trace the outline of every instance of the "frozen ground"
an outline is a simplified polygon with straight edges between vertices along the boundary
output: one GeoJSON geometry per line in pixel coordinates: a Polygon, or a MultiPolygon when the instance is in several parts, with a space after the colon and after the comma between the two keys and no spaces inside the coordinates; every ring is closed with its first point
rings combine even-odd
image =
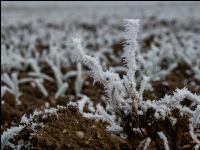
{"type": "Polygon", "coordinates": [[[194,2],[1,2],[1,134],[1,146],[5,148],[46,149],[56,148],[65,149],[79,149],[83,147],[87,149],[95,148],[100,149],[149,149],[198,149],[200,144],[200,58],[200,2],[194,2]],[[121,93],[114,93],[113,97],[106,99],[103,87],[99,82],[93,84],[93,80],[89,75],[88,68],[95,70],[90,64],[96,64],[91,60],[87,65],[87,60],[78,59],[88,67],[86,67],[71,61],[72,54],[71,49],[77,46],[74,50],[79,49],[79,38],[71,39],[73,37],[81,37],[85,53],[97,58],[104,71],[109,68],[112,73],[119,73],[120,82],[126,82],[121,80],[128,71],[121,61],[121,57],[124,53],[122,42],[126,39],[128,33],[124,33],[125,28],[122,20],[126,18],[140,19],[140,29],[138,35],[139,48],[135,50],[136,56],[137,70],[135,76],[136,92],[140,87],[140,83],[145,84],[143,96],[139,93],[143,101],[143,107],[138,106],[137,114],[131,113],[124,116],[125,110],[129,109],[129,102],[123,101],[129,99],[121,93]],[[120,103],[122,113],[115,112],[119,106],[111,100],[117,95],[123,99],[120,103]],[[95,122],[89,119],[97,117],[108,122],[95,122]],[[144,80],[148,75],[148,83],[144,80]],[[72,103],[78,101],[78,104],[72,103]],[[175,90],[178,88],[183,90],[175,90]]]}

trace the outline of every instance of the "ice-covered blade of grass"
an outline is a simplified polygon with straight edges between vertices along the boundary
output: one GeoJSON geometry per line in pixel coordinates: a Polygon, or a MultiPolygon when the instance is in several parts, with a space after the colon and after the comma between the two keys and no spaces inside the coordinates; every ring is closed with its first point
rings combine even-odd
{"type": "Polygon", "coordinates": [[[7,85],[8,87],[7,86],[7,91],[10,92],[15,95],[16,104],[20,105],[21,104],[21,100],[20,102],[19,98],[21,96],[21,92],[19,90],[19,81],[17,76],[19,75],[16,73],[12,73],[10,77],[7,73],[3,73],[5,74],[1,75],[1,81],[7,85]]]}

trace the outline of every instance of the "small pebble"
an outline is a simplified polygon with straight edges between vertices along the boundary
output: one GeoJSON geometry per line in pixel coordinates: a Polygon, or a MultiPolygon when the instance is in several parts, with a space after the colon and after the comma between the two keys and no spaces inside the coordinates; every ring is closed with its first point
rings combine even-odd
{"type": "Polygon", "coordinates": [[[76,134],[78,138],[82,140],[84,137],[84,132],[82,131],[77,131],[76,134]]]}
{"type": "Polygon", "coordinates": [[[34,87],[36,87],[36,83],[35,82],[31,82],[31,86],[34,87]]]}
{"type": "Polygon", "coordinates": [[[179,149],[187,149],[191,148],[191,145],[187,144],[188,145],[184,145],[179,149]]]}
{"type": "Polygon", "coordinates": [[[91,142],[87,141],[86,140],[85,145],[89,145],[90,143],[91,142]]]}
{"type": "Polygon", "coordinates": [[[101,138],[101,134],[98,132],[97,131],[96,135],[99,140],[101,138]]]}
{"type": "Polygon", "coordinates": [[[22,145],[23,143],[24,145],[24,140],[22,139],[21,138],[18,142],[18,144],[22,145]]]}
{"type": "Polygon", "coordinates": [[[45,102],[45,107],[48,108],[49,108],[50,105],[49,102],[45,102]]]}
{"type": "Polygon", "coordinates": [[[62,132],[63,132],[64,135],[65,133],[66,135],[67,131],[65,128],[62,132]]]}

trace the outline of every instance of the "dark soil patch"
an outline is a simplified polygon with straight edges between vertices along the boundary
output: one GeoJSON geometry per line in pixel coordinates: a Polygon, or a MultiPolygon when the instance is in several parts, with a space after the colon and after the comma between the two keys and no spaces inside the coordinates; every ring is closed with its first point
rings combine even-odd
{"type": "Polygon", "coordinates": [[[98,30],[95,28],[98,28],[94,25],[86,23],[83,23],[78,26],[84,30],[89,31],[93,33],[94,33],[98,30]]]}
{"type": "Polygon", "coordinates": [[[4,104],[1,105],[1,133],[7,128],[8,128],[19,123],[21,118],[24,114],[29,114],[31,113],[36,109],[42,110],[47,107],[44,105],[50,105],[48,106],[54,107],[57,105],[61,105],[66,106],[69,101],[70,100],[74,99],[71,95],[67,95],[67,96],[56,99],[53,97],[44,98],[39,91],[37,93],[37,89],[31,90],[30,86],[28,86],[26,90],[30,90],[29,93],[23,93],[23,94],[20,99],[21,103],[22,101],[21,105],[16,105],[15,102],[15,98],[12,94],[8,93],[7,92],[3,98],[4,100],[4,104]],[[34,94],[31,94],[31,92],[34,92],[34,94]]]}
{"type": "Polygon", "coordinates": [[[150,49],[152,43],[156,42],[154,41],[155,37],[154,35],[151,35],[147,37],[142,41],[141,40],[140,46],[141,44],[141,52],[145,53],[146,52],[150,49]]]}
{"type": "Polygon", "coordinates": [[[34,133],[30,126],[26,126],[14,139],[12,139],[14,145],[20,142],[24,143],[22,149],[29,149],[27,148],[36,149],[100,149],[121,149],[125,148],[127,149],[131,149],[129,144],[126,141],[115,135],[108,134],[105,130],[105,123],[101,122],[92,121],[82,117],[79,113],[74,110],[60,110],[57,114],[50,117],[45,118],[45,120],[39,117],[36,119],[41,121],[37,122],[38,123],[44,122],[44,127],[38,128],[36,133],[34,133]]]}
{"type": "Polygon", "coordinates": [[[115,55],[119,57],[122,56],[123,50],[123,46],[124,48],[123,43],[125,41],[121,40],[123,41],[116,42],[116,43],[112,45],[113,53],[115,55]]]}
{"type": "MultiPolygon", "coordinates": [[[[161,131],[165,134],[167,138],[169,143],[170,149],[176,150],[180,150],[187,146],[188,150],[195,146],[195,143],[191,142],[193,141],[188,131],[189,129],[188,125],[189,123],[188,117],[184,116],[181,116],[178,110],[174,110],[172,114],[173,118],[177,118],[177,123],[173,126],[169,118],[167,118],[163,120],[156,120],[154,116],[154,111],[153,109],[149,109],[146,114],[141,116],[137,117],[133,115],[130,115],[124,118],[125,131],[128,135],[129,136],[128,140],[134,150],[135,149],[139,148],[138,146],[142,140],[143,140],[148,137],[151,137],[151,141],[150,145],[148,149],[152,149],[161,150],[165,149],[163,143],[158,134],[158,132],[162,132],[161,131]],[[141,129],[141,133],[137,132],[135,132],[131,129],[134,128],[132,127],[141,129]],[[132,125],[129,124],[132,123],[132,125]],[[136,118],[138,119],[133,119],[136,118]]],[[[141,150],[143,147],[142,145],[141,150]]]]}
{"type": "Polygon", "coordinates": [[[95,104],[100,103],[102,103],[102,96],[104,96],[105,95],[103,85],[98,82],[97,81],[94,85],[93,82],[94,82],[92,78],[90,77],[89,76],[86,80],[85,84],[83,86],[82,92],[83,94],[88,96],[95,104]]]}
{"type": "MultiPolygon", "coordinates": [[[[45,79],[44,85],[46,88],[49,95],[48,97],[44,97],[37,87],[33,87],[30,82],[24,83],[20,85],[20,90],[22,93],[21,98],[20,96],[21,105],[16,105],[15,102],[15,96],[7,92],[4,96],[2,100],[3,100],[4,104],[1,105],[1,134],[7,128],[8,128],[19,123],[21,118],[24,114],[29,114],[31,113],[36,109],[42,110],[47,107],[44,105],[49,105],[49,107],[54,107],[58,105],[67,106],[68,101],[73,101],[79,99],[79,98],[75,96],[75,92],[74,88],[75,84],[75,77],[68,79],[67,82],[70,86],[66,92],[65,95],[56,99],[54,97],[55,92],[56,94],[57,87],[56,82],[46,81],[45,79]]],[[[104,95],[104,91],[102,85],[98,83],[93,84],[93,79],[87,76],[84,83],[82,90],[82,93],[88,96],[95,104],[103,102],[102,101],[102,95],[104,95]]],[[[42,72],[45,71],[45,73],[54,78],[54,75],[50,68],[46,65],[48,64],[43,64],[42,68],[42,72]]],[[[28,72],[26,71],[22,71],[18,74],[20,79],[28,76],[28,72]]],[[[73,66],[72,68],[65,69],[64,72],[70,70],[74,70],[73,66]]],[[[30,70],[30,67],[29,69],[26,70],[30,70]]]]}
{"type": "Polygon", "coordinates": [[[200,81],[199,81],[194,78],[194,74],[191,69],[187,65],[179,64],[177,68],[176,68],[168,75],[164,78],[158,81],[153,82],[152,85],[154,90],[150,92],[149,91],[145,91],[144,94],[144,99],[158,99],[162,98],[166,94],[170,95],[173,94],[173,91],[178,88],[181,89],[185,87],[189,89],[192,92],[198,94],[200,94],[200,86],[196,86],[199,85],[200,85],[200,81]]]}
{"type": "MultiPolygon", "coordinates": [[[[43,123],[43,126],[36,126],[36,132],[34,132],[30,125],[27,125],[19,134],[9,141],[16,145],[20,143],[22,144],[21,149],[83,149],[122,149],[126,150],[133,149],[137,149],[139,150],[143,148],[143,146],[139,147],[141,141],[150,136],[151,140],[150,147],[149,145],[148,149],[153,150],[163,150],[164,148],[163,142],[158,135],[158,132],[162,131],[166,136],[168,140],[171,149],[177,150],[186,149],[192,149],[196,143],[193,143],[191,138],[188,132],[188,124],[189,122],[187,116],[181,116],[177,109],[172,114],[173,117],[177,118],[177,123],[173,126],[168,118],[161,120],[156,120],[154,117],[154,110],[150,109],[148,111],[145,115],[137,117],[133,115],[128,115],[124,120],[124,131],[128,134],[129,138],[125,140],[116,135],[111,134],[106,132],[105,128],[107,123],[100,121],[96,121],[82,117],[74,106],[67,109],[62,109],[58,111],[57,115],[46,115],[49,117],[44,117],[40,115],[34,118],[34,122],[38,123],[43,123]],[[132,129],[133,127],[141,129],[141,133],[134,132],[132,129]],[[132,124],[130,127],[130,122],[132,124]]],[[[8,147],[4,149],[9,149],[8,147]]]]}

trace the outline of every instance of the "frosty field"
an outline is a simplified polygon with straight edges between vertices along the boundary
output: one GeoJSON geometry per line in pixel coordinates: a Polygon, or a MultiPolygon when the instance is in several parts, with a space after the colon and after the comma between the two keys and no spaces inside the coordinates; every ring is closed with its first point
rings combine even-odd
{"type": "Polygon", "coordinates": [[[91,149],[108,150],[113,149],[132,150],[200,150],[200,2],[194,2],[29,2],[1,2],[1,149],[91,149]]]}

